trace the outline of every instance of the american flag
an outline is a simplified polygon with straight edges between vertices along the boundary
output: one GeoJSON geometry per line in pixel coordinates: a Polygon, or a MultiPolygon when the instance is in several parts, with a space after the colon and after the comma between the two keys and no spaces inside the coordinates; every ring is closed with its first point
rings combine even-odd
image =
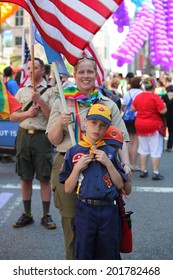
{"type": "MultiPolygon", "coordinates": [[[[21,6],[26,9],[31,16],[34,22],[42,37],[50,47],[64,55],[71,65],[75,65],[78,59],[93,37],[99,30],[105,22],[119,6],[123,1],[123,0],[51,0],[11,0],[10,2],[14,3],[21,6]]],[[[5,3],[6,1],[0,1],[5,3]]]]}
{"type": "Polygon", "coordinates": [[[98,74],[97,79],[97,84],[100,85],[104,80],[105,82],[106,76],[105,78],[106,73],[105,72],[104,67],[100,58],[97,51],[92,42],[90,42],[87,46],[84,51],[84,55],[88,55],[92,56],[95,60],[97,65],[97,70],[98,74]]]}
{"type": "Polygon", "coordinates": [[[28,59],[32,57],[31,56],[29,48],[27,42],[25,38],[23,38],[22,54],[22,65],[21,74],[20,83],[19,87],[22,87],[26,85],[29,81],[27,73],[27,69],[26,64],[28,59]]]}

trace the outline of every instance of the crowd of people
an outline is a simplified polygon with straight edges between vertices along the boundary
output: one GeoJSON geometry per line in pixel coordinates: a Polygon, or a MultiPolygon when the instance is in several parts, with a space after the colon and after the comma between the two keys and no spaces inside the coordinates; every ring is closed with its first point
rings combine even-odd
{"type": "Polygon", "coordinates": [[[88,56],[81,56],[74,67],[73,81],[69,81],[69,75],[60,74],[60,79],[66,102],[67,110],[63,105],[55,77],[40,58],[34,58],[34,76],[32,60],[27,61],[27,71],[30,82],[21,89],[12,76],[10,66],[5,69],[3,77],[9,92],[14,95],[21,105],[21,109],[11,114],[10,120],[19,122],[19,126],[16,144],[16,172],[21,180],[21,188],[24,212],[13,224],[13,228],[19,228],[34,223],[32,208],[32,185],[34,177],[40,182],[42,206],[43,211],[40,223],[48,229],[56,229],[56,225],[49,212],[52,192],[55,207],[59,210],[64,237],[66,259],[121,259],[119,247],[121,232],[121,220],[117,202],[117,198],[123,193],[129,195],[131,191],[131,180],[132,172],[140,171],[140,178],[148,177],[147,162],[150,155],[152,163],[152,180],[161,180],[165,177],[159,173],[160,161],[163,150],[164,136],[168,133],[167,151],[172,151],[173,137],[172,114],[173,86],[167,83],[163,91],[163,84],[153,77],[146,75],[142,77],[135,76],[132,72],[127,73],[125,79],[121,73],[115,73],[113,77],[103,84],[109,91],[120,98],[118,104],[103,94],[101,90],[96,86],[97,68],[95,60],[88,56]],[[131,111],[135,112],[135,120],[131,123],[124,122],[122,116],[131,98],[132,100],[131,111]],[[70,132],[73,131],[76,145],[74,145],[70,132]],[[122,139],[119,143],[117,130],[121,135],[122,139]],[[111,127],[111,130],[106,139],[105,134],[111,127]],[[54,156],[53,147],[57,148],[54,156]]]}

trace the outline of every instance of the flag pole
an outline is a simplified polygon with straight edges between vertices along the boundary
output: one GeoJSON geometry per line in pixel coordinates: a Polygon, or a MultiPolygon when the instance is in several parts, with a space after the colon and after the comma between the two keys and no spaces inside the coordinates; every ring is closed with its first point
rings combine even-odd
{"type": "Polygon", "coordinates": [[[31,54],[32,70],[32,82],[33,90],[36,91],[35,78],[35,73],[34,58],[34,36],[32,23],[32,19],[30,16],[30,30],[31,38],[30,36],[31,40],[31,54]]]}
{"type": "MultiPolygon", "coordinates": [[[[62,104],[63,108],[63,110],[68,111],[67,105],[66,102],[63,91],[61,83],[59,74],[56,62],[52,62],[53,69],[55,74],[55,76],[57,83],[59,91],[62,104]]],[[[68,128],[71,140],[73,147],[76,143],[76,140],[75,140],[73,128],[71,123],[70,125],[69,123],[68,128]]]]}

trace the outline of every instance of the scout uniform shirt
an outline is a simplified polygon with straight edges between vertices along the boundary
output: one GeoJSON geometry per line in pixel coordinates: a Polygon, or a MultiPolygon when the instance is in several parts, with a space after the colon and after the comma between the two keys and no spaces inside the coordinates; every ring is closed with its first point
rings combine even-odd
{"type": "MultiPolygon", "coordinates": [[[[26,119],[22,121],[20,121],[20,126],[22,129],[29,130],[45,130],[47,125],[48,120],[47,119],[44,115],[42,111],[39,109],[37,117],[29,118],[26,119]]],[[[15,96],[15,97],[19,102],[22,106],[21,111],[23,111],[25,107],[29,104],[32,99],[32,91],[33,89],[30,83],[28,85],[18,90],[18,91],[15,96]]],[[[48,89],[41,95],[41,97],[50,107],[51,108],[56,98],[56,93],[51,86],[49,89],[47,86],[47,82],[43,79],[41,83],[37,88],[37,89],[40,93],[44,88],[48,89]]]]}
{"type": "MultiPolygon", "coordinates": [[[[104,200],[111,201],[115,200],[119,196],[119,192],[115,185],[112,182],[110,176],[106,167],[102,164],[96,160],[91,161],[88,166],[88,167],[82,171],[79,177],[79,183],[77,189],[77,194],[80,199],[87,199],[104,200]]],[[[64,159],[64,163],[61,171],[59,175],[59,179],[60,183],[64,183],[71,173],[73,168],[75,164],[80,158],[84,154],[89,154],[89,148],[83,147],[78,144],[68,150],[66,154],[64,159]]],[[[113,164],[124,180],[126,180],[126,176],[117,158],[117,154],[114,148],[111,147],[111,146],[105,145],[97,148],[102,150],[106,153],[113,164]]]]}

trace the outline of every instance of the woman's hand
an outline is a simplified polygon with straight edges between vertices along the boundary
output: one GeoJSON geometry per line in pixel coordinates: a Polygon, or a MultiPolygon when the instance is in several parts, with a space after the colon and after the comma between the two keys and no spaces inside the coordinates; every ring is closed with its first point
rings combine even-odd
{"type": "Polygon", "coordinates": [[[73,117],[73,113],[72,112],[62,111],[60,117],[59,116],[61,124],[65,126],[67,126],[73,122],[72,115],[73,117]]]}

